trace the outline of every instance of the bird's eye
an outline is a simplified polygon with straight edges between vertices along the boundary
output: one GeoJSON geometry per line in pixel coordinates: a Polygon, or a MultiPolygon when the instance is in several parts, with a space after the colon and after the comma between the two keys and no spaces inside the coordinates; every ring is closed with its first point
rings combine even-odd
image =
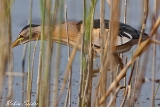
{"type": "Polygon", "coordinates": [[[20,34],[18,38],[23,38],[22,34],[21,36],[20,34]]]}

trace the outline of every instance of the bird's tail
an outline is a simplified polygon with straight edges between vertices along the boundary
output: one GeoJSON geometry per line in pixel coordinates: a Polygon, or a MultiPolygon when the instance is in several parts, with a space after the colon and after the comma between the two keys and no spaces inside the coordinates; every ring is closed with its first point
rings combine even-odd
{"type": "MultiPolygon", "coordinates": [[[[144,41],[149,38],[149,37],[147,33],[143,33],[142,36],[142,41],[144,41]]],[[[141,32],[137,32],[139,33],[140,36],[141,34],[141,32]]]]}
{"type": "Polygon", "coordinates": [[[145,40],[149,38],[149,35],[147,33],[143,33],[142,38],[142,40],[145,40]]]}

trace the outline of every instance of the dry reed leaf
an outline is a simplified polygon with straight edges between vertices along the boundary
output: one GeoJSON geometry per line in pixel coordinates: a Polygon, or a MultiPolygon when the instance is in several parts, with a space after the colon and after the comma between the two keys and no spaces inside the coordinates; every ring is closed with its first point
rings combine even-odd
{"type": "Polygon", "coordinates": [[[9,72],[8,70],[5,74],[5,75],[10,76],[18,76],[22,77],[23,76],[27,76],[27,74],[25,73],[13,72],[9,72]]]}
{"type": "Polygon", "coordinates": [[[156,44],[160,44],[160,41],[158,40],[152,39],[151,42],[156,44]]]}

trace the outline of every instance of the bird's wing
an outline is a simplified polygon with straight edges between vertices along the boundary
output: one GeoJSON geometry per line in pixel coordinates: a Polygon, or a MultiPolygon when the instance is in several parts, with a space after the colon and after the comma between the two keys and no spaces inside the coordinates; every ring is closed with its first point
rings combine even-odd
{"type": "MultiPolygon", "coordinates": [[[[116,46],[120,46],[125,44],[126,46],[126,43],[129,43],[133,45],[133,44],[137,43],[138,40],[140,36],[140,32],[137,30],[128,25],[124,24],[120,22],[119,23],[119,33],[118,31],[116,46]],[[133,42],[135,43],[132,43],[133,42]]],[[[93,31],[92,40],[92,44],[98,47],[100,47],[100,43],[102,39],[101,40],[100,33],[100,19],[95,19],[93,25],[93,31]]],[[[107,34],[109,27],[109,20],[104,20],[106,35],[106,36],[109,34],[107,34]]],[[[144,39],[148,38],[147,34],[144,33],[142,39],[142,40],[146,40],[144,39]]],[[[81,26],[82,22],[81,20],[77,25],[81,26]]],[[[79,28],[78,30],[82,29],[80,28],[82,27],[78,27],[79,28]]]]}
{"type": "MultiPolygon", "coordinates": [[[[135,30],[131,27],[127,25],[125,27],[125,24],[121,23],[120,22],[120,26],[119,31],[117,37],[116,46],[122,45],[126,43],[127,43],[133,39],[132,34],[129,33],[132,33],[133,31],[137,31],[135,30]],[[131,32],[128,32],[129,31],[131,32]]],[[[92,43],[97,46],[100,46],[100,41],[102,40],[99,34],[100,34],[100,21],[101,20],[98,19],[94,20],[93,28],[92,43]]],[[[108,34],[109,24],[109,20],[106,20],[104,21],[105,25],[105,31],[106,35],[108,35],[107,32],[108,34]]],[[[135,36],[134,38],[136,38],[135,36]]]]}

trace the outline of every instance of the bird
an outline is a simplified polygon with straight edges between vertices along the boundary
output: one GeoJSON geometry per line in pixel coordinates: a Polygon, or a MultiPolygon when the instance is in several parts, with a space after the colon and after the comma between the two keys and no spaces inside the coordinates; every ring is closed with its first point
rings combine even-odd
{"type": "MultiPolygon", "coordinates": [[[[67,34],[69,37],[69,43],[72,47],[73,46],[76,44],[76,39],[79,34],[82,34],[82,29],[83,21],[78,21],[80,22],[68,22],[67,24],[66,23],[58,24],[53,27],[52,34],[52,41],[61,43],[65,45],[67,45],[67,34]],[[68,34],[66,31],[66,25],[69,27],[68,28],[68,34]],[[61,34],[61,38],[59,38],[58,34],[61,34]]],[[[123,53],[129,51],[133,45],[137,44],[140,37],[141,32],[126,24],[119,22],[119,29],[117,37],[115,54],[116,53],[123,53]]],[[[41,34],[42,26],[34,24],[33,24],[25,26],[20,32],[19,35],[16,40],[12,43],[12,48],[13,48],[19,45],[27,43],[27,42],[39,40],[41,39],[41,34]],[[31,38],[30,35],[30,26],[31,28],[31,38]]],[[[100,40],[101,42],[100,33],[100,19],[95,19],[94,21],[93,19],[92,40],[92,45],[98,49],[100,50],[100,40]]],[[[106,33],[106,37],[108,34],[107,34],[109,27],[110,20],[104,20],[104,25],[106,33]]],[[[146,40],[148,38],[148,34],[147,33],[143,33],[142,36],[142,41],[146,40]]],[[[47,40],[48,37],[47,32],[44,32],[44,40],[47,40]]],[[[81,40],[78,46],[78,50],[80,51],[81,49],[81,40]]],[[[47,29],[46,25],[44,28],[47,29]]],[[[45,31],[47,31],[46,29],[45,31]]],[[[86,48],[85,50],[87,50],[86,48]]]]}

